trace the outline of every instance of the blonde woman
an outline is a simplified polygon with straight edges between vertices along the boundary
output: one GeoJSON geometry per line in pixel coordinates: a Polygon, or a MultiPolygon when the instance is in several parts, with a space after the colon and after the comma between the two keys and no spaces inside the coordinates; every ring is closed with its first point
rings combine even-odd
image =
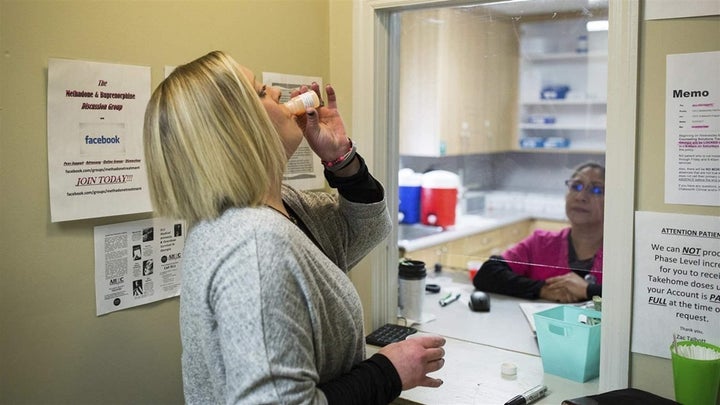
{"type": "MultiPolygon", "coordinates": [[[[402,390],[418,386],[437,387],[443,382],[427,375],[443,367],[443,338],[426,336],[388,345],[366,360],[361,301],[346,273],[389,233],[391,224],[382,186],[371,175],[345,131],[332,86],[326,86],[327,105],[309,109],[298,119],[279,101],[280,90],[260,84],[251,71],[235,62],[228,54],[216,51],[175,69],[153,93],[145,115],[144,141],[152,201],[158,215],[187,219],[190,226],[184,253],[180,310],[183,382],[186,401],[191,404],[226,403],[390,403],[402,390]],[[337,188],[339,195],[298,191],[281,183],[285,165],[304,137],[325,166],[325,176],[331,187],[337,188]]],[[[315,83],[299,91],[321,91],[315,83]]]]}

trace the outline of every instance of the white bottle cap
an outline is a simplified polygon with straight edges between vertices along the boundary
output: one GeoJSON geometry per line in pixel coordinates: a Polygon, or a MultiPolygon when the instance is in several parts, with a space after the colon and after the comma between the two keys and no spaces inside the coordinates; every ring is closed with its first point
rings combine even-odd
{"type": "Polygon", "coordinates": [[[414,172],[413,170],[408,168],[403,169],[399,170],[398,179],[398,185],[401,186],[415,187],[420,187],[422,183],[422,174],[414,172]]]}
{"type": "Polygon", "coordinates": [[[504,376],[515,376],[517,373],[517,367],[514,363],[506,362],[507,363],[502,363],[501,368],[501,374],[504,376]]]}
{"type": "Polygon", "coordinates": [[[435,170],[433,171],[427,172],[422,175],[422,187],[429,189],[435,188],[440,189],[457,189],[460,185],[459,175],[448,171],[440,170],[435,170]]]}

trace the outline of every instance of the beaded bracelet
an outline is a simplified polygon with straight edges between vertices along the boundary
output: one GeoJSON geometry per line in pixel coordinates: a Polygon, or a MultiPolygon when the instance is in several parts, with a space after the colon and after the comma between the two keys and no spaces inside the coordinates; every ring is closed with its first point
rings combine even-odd
{"type": "Polygon", "coordinates": [[[347,166],[353,159],[356,154],[356,146],[349,137],[350,147],[346,153],[335,160],[331,162],[327,161],[321,161],[326,170],[332,172],[336,172],[347,166]]]}

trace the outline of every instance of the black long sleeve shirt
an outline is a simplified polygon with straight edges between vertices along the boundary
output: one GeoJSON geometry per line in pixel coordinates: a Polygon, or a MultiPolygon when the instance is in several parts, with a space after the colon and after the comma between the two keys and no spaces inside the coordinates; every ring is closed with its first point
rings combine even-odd
{"type": "MultiPolygon", "coordinates": [[[[502,256],[492,256],[480,267],[473,280],[474,287],[483,291],[497,293],[527,299],[539,299],[540,291],[545,284],[545,280],[537,280],[515,273],[502,256]]],[[[586,293],[586,300],[595,296],[602,296],[602,286],[588,279],[593,260],[579,260],[569,237],[567,241],[569,248],[568,267],[574,272],[589,281],[586,293]]]]}
{"type": "MultiPolygon", "coordinates": [[[[325,395],[329,404],[353,405],[388,404],[398,397],[402,390],[402,382],[397,371],[389,359],[381,354],[377,353],[366,360],[356,365],[348,372],[328,382],[318,385],[325,395]]],[[[360,155],[355,156],[360,162],[360,168],[356,174],[348,177],[340,177],[325,169],[324,174],[330,186],[338,189],[339,194],[350,201],[360,203],[372,203],[380,201],[384,198],[384,190],[382,186],[370,173],[364,161],[360,155]]],[[[304,224],[297,223],[313,241],[315,239],[304,224]]]]}

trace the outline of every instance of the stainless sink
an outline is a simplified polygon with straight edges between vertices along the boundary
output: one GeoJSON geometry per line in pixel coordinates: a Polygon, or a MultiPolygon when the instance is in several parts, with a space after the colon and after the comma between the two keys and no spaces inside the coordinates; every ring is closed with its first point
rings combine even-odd
{"type": "Polygon", "coordinates": [[[430,226],[419,224],[399,224],[398,229],[398,240],[412,240],[436,234],[441,233],[444,229],[441,227],[430,226]]]}

